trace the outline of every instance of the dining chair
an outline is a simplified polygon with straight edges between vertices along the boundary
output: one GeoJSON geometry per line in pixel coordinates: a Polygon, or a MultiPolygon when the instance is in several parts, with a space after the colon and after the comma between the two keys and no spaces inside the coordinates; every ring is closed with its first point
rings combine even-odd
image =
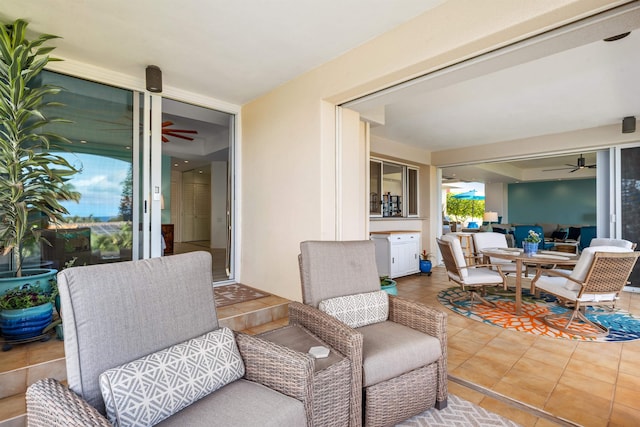
{"type": "Polygon", "coordinates": [[[473,309],[473,305],[477,301],[495,308],[495,304],[483,298],[486,292],[486,288],[501,285],[505,291],[507,289],[506,278],[503,272],[500,264],[477,264],[467,265],[459,240],[453,236],[446,235],[441,238],[436,238],[437,243],[441,252],[448,276],[449,280],[454,282],[461,286],[465,294],[449,300],[452,305],[466,310],[470,308],[473,309]],[[470,302],[468,307],[460,303],[464,301],[470,302]]]}
{"type": "MultiPolygon", "coordinates": [[[[506,235],[498,232],[482,232],[473,234],[474,246],[479,256],[481,256],[482,249],[495,248],[509,248],[506,235]]],[[[502,272],[506,274],[516,272],[516,265],[512,260],[501,259],[493,257],[489,257],[489,264],[496,265],[500,265],[502,272]]],[[[497,270],[496,266],[490,268],[497,270]]]]}
{"type": "Polygon", "coordinates": [[[358,241],[306,241],[301,243],[299,258],[303,303],[293,302],[289,303],[289,322],[304,327],[352,361],[351,378],[351,416],[349,426],[391,426],[433,407],[440,409],[447,407],[447,350],[446,313],[440,309],[381,292],[375,254],[375,244],[370,240],[358,241]]]}
{"type": "Polygon", "coordinates": [[[538,296],[541,291],[554,295],[562,305],[569,305],[572,309],[560,314],[550,314],[543,317],[544,323],[556,329],[572,334],[590,337],[608,336],[608,328],[588,318],[585,313],[588,306],[597,306],[606,305],[615,308],[615,304],[630,275],[640,253],[617,246],[591,246],[584,249],[573,271],[557,270],[539,270],[532,282],[532,288],[538,296]]]}
{"type": "Polygon", "coordinates": [[[593,238],[591,241],[589,246],[593,247],[596,246],[617,246],[629,249],[631,250],[635,250],[637,243],[632,242],[628,240],[623,239],[603,238],[593,238]]]}

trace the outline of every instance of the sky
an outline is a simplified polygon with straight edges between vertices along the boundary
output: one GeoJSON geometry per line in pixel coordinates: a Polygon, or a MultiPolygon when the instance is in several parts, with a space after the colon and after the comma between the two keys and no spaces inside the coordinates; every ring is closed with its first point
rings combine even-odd
{"type": "Polygon", "coordinates": [[[96,217],[113,217],[119,215],[119,206],[122,193],[122,184],[128,172],[130,163],[124,161],[102,156],[77,153],[69,154],[64,152],[63,156],[76,167],[81,166],[83,171],[74,176],[70,182],[81,195],[80,203],[63,201],[62,205],[70,212],[70,216],[77,216],[86,217],[92,215],[96,217]]]}

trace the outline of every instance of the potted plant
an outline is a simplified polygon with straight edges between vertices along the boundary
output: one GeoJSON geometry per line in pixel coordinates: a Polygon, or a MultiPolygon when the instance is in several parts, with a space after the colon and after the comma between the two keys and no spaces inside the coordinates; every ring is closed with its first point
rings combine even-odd
{"type": "Polygon", "coordinates": [[[24,20],[19,19],[11,24],[0,25],[0,245],[4,255],[11,255],[13,271],[3,273],[4,277],[0,279],[0,296],[12,289],[39,282],[42,292],[48,292],[48,276],[55,276],[57,270],[35,269],[28,271],[22,268],[26,247],[34,247],[41,242],[48,244],[42,236],[42,232],[51,223],[59,223],[68,211],[61,205],[60,201],[79,200],[80,194],[72,190],[67,181],[79,170],[62,157],[51,152],[51,150],[62,150],[61,145],[70,142],[65,138],[48,131],[44,126],[54,123],[66,123],[64,119],[48,116],[59,104],[50,99],[62,90],[56,86],[39,84],[36,78],[52,58],[47,55],[55,48],[43,46],[47,41],[57,37],[45,34],[32,41],[25,39],[27,24],[24,20]],[[33,274],[46,274],[43,279],[33,274]],[[22,281],[10,283],[17,278],[22,281]]]}
{"type": "Polygon", "coordinates": [[[57,295],[57,288],[53,282],[48,292],[44,291],[39,285],[26,284],[21,287],[10,290],[0,296],[0,331],[5,339],[9,341],[18,341],[33,338],[41,335],[52,327],[53,309],[53,303],[57,295]]]}
{"type": "Polygon", "coordinates": [[[541,241],[540,235],[533,230],[529,230],[527,237],[524,238],[523,243],[523,248],[525,253],[531,254],[535,254],[538,250],[538,246],[541,241]]]}
{"type": "Polygon", "coordinates": [[[432,255],[425,250],[424,249],[420,255],[420,271],[421,273],[425,273],[429,276],[431,275],[432,263],[430,259],[431,259],[432,255]]]}
{"type": "Polygon", "coordinates": [[[381,289],[387,292],[388,294],[393,295],[397,295],[397,282],[387,276],[380,276],[380,279],[381,289]]]}

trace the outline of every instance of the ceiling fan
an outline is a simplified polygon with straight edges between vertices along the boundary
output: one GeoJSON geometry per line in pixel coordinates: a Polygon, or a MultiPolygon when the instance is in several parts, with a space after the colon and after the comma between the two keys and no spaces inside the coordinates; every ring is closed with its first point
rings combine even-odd
{"type": "Polygon", "coordinates": [[[199,133],[195,130],[175,129],[170,128],[170,126],[173,126],[173,122],[169,121],[163,121],[162,124],[162,139],[163,143],[169,142],[168,137],[174,137],[192,141],[195,139],[188,136],[182,134],[195,134],[199,133]]]}
{"type": "Polygon", "coordinates": [[[570,164],[566,164],[567,167],[558,168],[552,169],[546,169],[542,172],[553,171],[571,169],[568,173],[572,173],[579,170],[587,168],[596,168],[596,164],[588,165],[586,165],[586,161],[582,154],[581,154],[579,158],[577,159],[577,163],[574,165],[570,164]]]}

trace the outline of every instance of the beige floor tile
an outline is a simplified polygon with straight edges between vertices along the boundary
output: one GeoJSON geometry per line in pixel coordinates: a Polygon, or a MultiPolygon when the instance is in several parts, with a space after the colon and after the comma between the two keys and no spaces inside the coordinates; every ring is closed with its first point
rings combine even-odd
{"type": "Polygon", "coordinates": [[[638,363],[638,360],[629,360],[625,359],[620,361],[619,366],[619,372],[640,377],[640,363],[638,363]]]}
{"type": "Polygon", "coordinates": [[[612,400],[615,387],[613,383],[598,380],[586,373],[586,375],[575,373],[565,371],[561,377],[559,383],[573,388],[577,390],[584,391],[588,390],[590,394],[593,394],[608,400],[612,400]]]}
{"type": "Polygon", "coordinates": [[[36,343],[32,346],[29,346],[28,353],[28,363],[31,365],[40,363],[55,359],[64,358],[64,342],[57,339],[52,339],[46,342],[40,342],[36,343]]]}
{"type": "Polygon", "coordinates": [[[634,409],[618,403],[614,403],[609,425],[609,427],[637,427],[640,423],[640,410],[634,409]]]}
{"type": "Polygon", "coordinates": [[[492,375],[486,375],[483,371],[478,369],[473,366],[469,365],[466,362],[461,365],[453,369],[449,369],[449,373],[453,375],[482,386],[488,388],[492,388],[499,380],[499,378],[492,375]]]}
{"type": "Polygon", "coordinates": [[[0,374],[0,399],[2,399],[25,391],[27,382],[27,367],[6,372],[0,374]]]}
{"type": "Polygon", "coordinates": [[[517,423],[524,427],[531,427],[535,426],[538,418],[532,414],[519,409],[509,404],[493,398],[486,397],[481,401],[480,406],[487,410],[491,411],[517,423]]]}
{"type": "Polygon", "coordinates": [[[16,395],[2,399],[0,399],[0,420],[12,418],[20,415],[26,413],[26,404],[25,397],[22,393],[21,395],[16,395]]]}
{"type": "Polygon", "coordinates": [[[477,391],[468,388],[452,381],[448,381],[448,388],[449,394],[453,394],[461,398],[471,402],[475,404],[478,404],[484,399],[485,395],[477,391]]]}
{"type": "Polygon", "coordinates": [[[617,403],[636,410],[640,410],[640,393],[638,388],[628,388],[618,385],[615,389],[615,402],[617,403]]]}
{"type": "Polygon", "coordinates": [[[451,370],[457,367],[468,360],[472,355],[472,354],[466,352],[458,349],[449,347],[448,350],[448,358],[447,356],[448,369],[451,370]]]}
{"type": "Polygon", "coordinates": [[[27,384],[30,385],[39,380],[45,378],[53,378],[59,381],[65,380],[67,378],[66,371],[66,365],[65,360],[64,358],[58,359],[36,365],[30,366],[27,372],[27,384]]]}
{"type": "Polygon", "coordinates": [[[565,370],[565,375],[577,374],[590,377],[596,380],[603,381],[611,384],[615,384],[618,376],[618,370],[608,367],[586,363],[580,360],[569,360],[565,370]]]}
{"type": "Polygon", "coordinates": [[[601,427],[605,427],[607,424],[611,406],[611,400],[596,396],[563,384],[558,384],[552,393],[544,409],[553,414],[586,426],[601,427]]]}
{"type": "MultiPolygon", "coordinates": [[[[551,392],[549,391],[538,390],[543,387],[530,387],[530,378],[519,382],[515,381],[511,382],[503,377],[492,389],[495,391],[503,395],[540,409],[544,408],[544,406],[551,392]],[[526,385],[523,387],[522,383],[526,385]]],[[[551,383],[549,387],[551,388],[555,387],[555,383],[551,383]]]]}
{"type": "Polygon", "coordinates": [[[537,360],[531,359],[526,356],[517,361],[510,372],[516,375],[519,375],[525,378],[532,376],[540,377],[555,381],[558,381],[562,374],[564,369],[555,365],[551,365],[537,360]]]}
{"type": "Polygon", "coordinates": [[[526,357],[530,359],[542,362],[548,365],[552,365],[562,369],[566,367],[570,359],[571,355],[567,354],[556,353],[545,349],[541,349],[537,347],[533,346],[526,352],[526,357]]]}
{"type": "Polygon", "coordinates": [[[621,371],[618,375],[616,385],[619,386],[624,387],[629,389],[640,390],[640,377],[633,375],[627,374],[621,371]]]}
{"type": "Polygon", "coordinates": [[[11,349],[12,350],[0,352],[0,373],[9,371],[23,367],[28,363],[28,348],[31,344],[15,346],[11,349]]]}

